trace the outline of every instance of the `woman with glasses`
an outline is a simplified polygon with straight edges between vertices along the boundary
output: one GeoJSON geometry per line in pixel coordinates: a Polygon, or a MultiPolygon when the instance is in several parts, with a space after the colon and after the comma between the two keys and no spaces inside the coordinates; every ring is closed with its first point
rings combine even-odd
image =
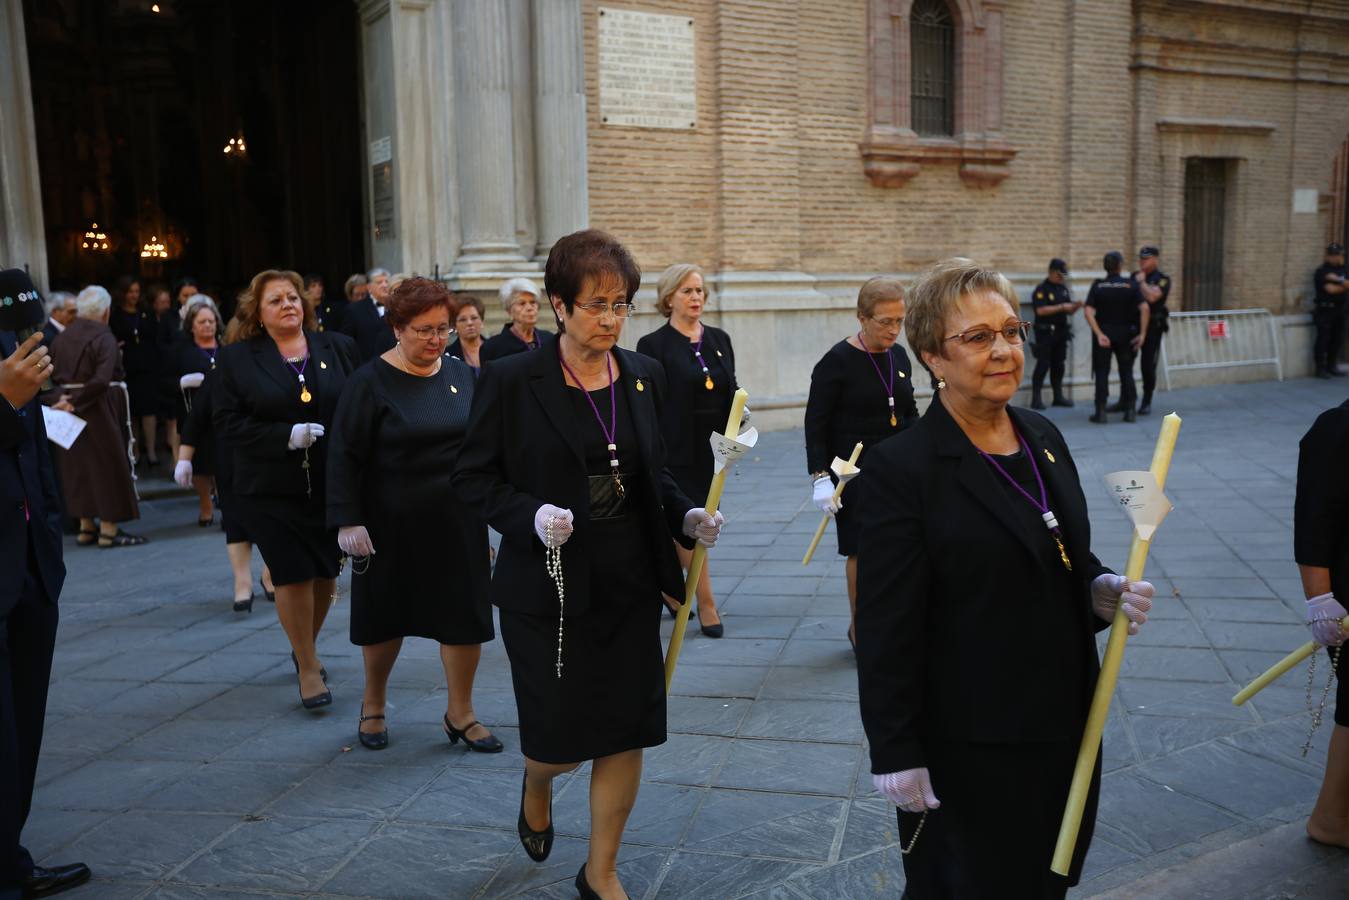
{"type": "Polygon", "coordinates": [[[375,751],[387,747],[386,702],[388,681],[405,636],[437,640],[449,691],[442,727],[449,740],[479,752],[499,753],[504,745],[477,720],[471,695],[482,644],[495,637],[488,595],[488,534],[482,519],[458,501],[450,481],[463,438],[474,393],[475,375],[466,363],[445,353],[456,308],[452,293],[434,280],[414,276],[399,283],[387,300],[385,317],[396,338],[395,346],[352,375],[335,413],[329,451],[328,524],[337,528],[340,547],[352,557],[351,641],[363,649],[366,687],[357,731],[360,744],[375,751]]]}
{"type": "Polygon", "coordinates": [[[960,258],[941,262],[909,291],[908,340],[939,389],[923,418],[898,437],[872,449],[858,483],[859,591],[856,621],[860,702],[876,789],[896,806],[909,900],[955,897],[1061,898],[1078,879],[1092,835],[1099,776],[1093,784],[1069,879],[1053,874],[1049,868],[1098,669],[1095,638],[1122,606],[1134,634],[1152,605],[1153,586],[1115,576],[1092,555],[1089,513],[1070,451],[1056,427],[1041,414],[1008,406],[1021,381],[1028,324],[1019,320],[1017,294],[1004,276],[960,258]]]}
{"type": "Polygon", "coordinates": [[[846,558],[845,569],[850,618],[847,638],[855,644],[855,617],[857,589],[857,521],[847,506],[857,492],[849,485],[836,503],[833,498],[835,483],[829,466],[836,456],[847,460],[858,442],[863,443],[862,461],[877,443],[896,434],[918,419],[912,383],[912,365],[905,349],[897,344],[906,317],[903,284],[894,278],[874,277],[865,282],[858,293],[857,312],[859,331],[834,345],[814,367],[805,415],[807,465],[812,481],[812,498],[816,507],[835,518],[839,555],[846,558]]]}
{"type": "MultiPolygon", "coordinates": [[[[700,318],[708,300],[701,268],[691,264],[673,264],[662,273],[657,285],[657,310],[669,320],[666,325],[638,340],[637,351],[658,360],[665,370],[668,386],[662,420],[668,466],[685,495],[696,500],[706,498],[713,476],[714,461],[709,436],[724,429],[737,387],[734,353],[729,335],[723,330],[704,324],[700,318]]],[[[725,632],[716,608],[707,564],[703,566],[697,589],[697,611],[701,633],[711,638],[721,638],[725,632]]],[[[691,552],[676,544],[676,551],[685,570],[691,562],[691,552]]]]}
{"type": "Polygon", "coordinates": [[[499,289],[499,297],[503,307],[510,319],[501,332],[483,343],[480,358],[483,363],[536,349],[545,341],[553,336],[551,332],[537,328],[539,312],[539,292],[537,287],[529,278],[517,277],[505,281],[499,289]]]}
{"type": "Polygon", "coordinates": [[[683,578],[670,541],[715,543],[722,519],[692,506],[666,468],[660,419],[665,389],[664,373],[654,360],[616,347],[641,275],[627,249],[606,234],[591,230],[568,235],[555,242],[546,264],[545,285],[561,335],[538,351],[485,366],[455,477],[455,489],[503,535],[491,586],[511,666],[525,767],[517,829],[524,849],[537,862],[549,857],[554,835],[551,805],[553,779],[593,759],[589,783],[591,833],[588,858],[575,880],[582,898],[624,896],[615,867],[620,841],[639,787],[643,750],[666,740],[666,703],[659,623],[662,593],[679,596],[683,578]]]}

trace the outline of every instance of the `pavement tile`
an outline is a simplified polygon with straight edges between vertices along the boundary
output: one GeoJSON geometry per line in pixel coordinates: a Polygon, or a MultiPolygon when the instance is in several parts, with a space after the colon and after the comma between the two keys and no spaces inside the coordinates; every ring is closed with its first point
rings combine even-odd
{"type": "Polygon", "coordinates": [[[844,801],[825,797],[714,789],[709,792],[695,816],[683,843],[683,849],[796,859],[823,863],[828,861],[836,832],[842,821],[846,805],[844,801]]]}
{"type": "Polygon", "coordinates": [[[670,868],[655,895],[655,900],[684,900],[695,897],[718,898],[738,898],[748,896],[782,882],[791,877],[814,869],[815,865],[799,862],[680,851],[672,856],[670,868]]]}
{"type": "Polygon", "coordinates": [[[324,885],[324,892],[386,898],[469,898],[488,883],[503,860],[513,853],[523,853],[515,835],[503,833],[393,823],[382,829],[324,885]]]}
{"type": "Polygon", "coordinates": [[[860,756],[860,749],[857,745],[740,739],[731,746],[728,758],[713,782],[716,786],[768,791],[788,791],[825,794],[842,797],[849,795],[860,756]]]}
{"type": "Polygon", "coordinates": [[[768,666],[717,666],[695,663],[682,655],[671,686],[671,694],[676,695],[746,698],[752,699],[758,695],[770,670],[768,666]]]}
{"type": "Polygon", "coordinates": [[[858,683],[856,671],[846,660],[843,665],[830,668],[779,665],[765,679],[760,696],[765,699],[815,700],[843,701],[854,703],[858,700],[858,683]]]}
{"type": "MultiPolygon", "coordinates": [[[[690,821],[708,794],[707,789],[649,782],[641,785],[623,837],[625,843],[675,848],[683,837],[690,821]]],[[[591,824],[589,803],[590,781],[588,777],[578,776],[557,792],[554,804],[554,824],[558,833],[580,838],[589,838],[591,824]]],[[[509,818],[502,821],[513,826],[518,814],[519,785],[511,795],[514,801],[509,818]]]]}
{"type": "Polygon", "coordinates": [[[821,741],[857,744],[862,740],[863,731],[857,702],[835,701],[761,699],[753,704],[739,729],[739,736],[821,741]]]}
{"type": "Polygon", "coordinates": [[[232,762],[217,761],[191,767],[176,781],[136,805],[143,809],[244,814],[258,813],[278,798],[294,788],[319,769],[314,766],[280,763],[232,762]]]}
{"type": "Polygon", "coordinates": [[[1215,742],[1184,750],[1161,759],[1153,760],[1136,770],[1140,774],[1167,787],[1201,799],[1245,818],[1258,818],[1293,804],[1314,801],[1320,785],[1320,779],[1279,763],[1257,758],[1230,744],[1215,742]]]}
{"type": "Polygon", "coordinates": [[[270,818],[257,821],[245,821],[174,875],[177,879],[194,884],[288,891],[307,891],[319,888],[378,827],[374,820],[319,820],[270,818]]]}
{"type": "Polygon", "coordinates": [[[237,816],[204,814],[131,811],[114,816],[85,832],[62,850],[62,856],[86,862],[96,874],[133,879],[159,880],[241,821],[237,816]]]}
{"type": "Polygon", "coordinates": [[[1173,791],[1131,772],[1118,772],[1104,776],[1095,834],[1120,848],[1140,856],[1146,856],[1188,842],[1239,823],[1241,819],[1204,801],[1173,791]]]}
{"type": "Polygon", "coordinates": [[[119,811],[131,808],[195,768],[192,763],[163,761],[125,761],[96,759],[88,764],[55,778],[34,795],[34,806],[71,810],[92,810],[119,811]]]}
{"type": "MultiPolygon", "coordinates": [[[[519,808],[522,773],[518,771],[458,767],[450,767],[441,772],[403,808],[396,813],[399,822],[486,828],[513,829],[519,808]]],[[[563,776],[554,780],[555,796],[571,776],[563,776]]]]}
{"type": "Polygon", "coordinates": [[[723,764],[730,747],[737,742],[724,738],[696,735],[671,734],[664,744],[644,750],[643,778],[648,781],[706,787],[723,764]]]}
{"type": "Polygon", "coordinates": [[[667,728],[669,732],[714,735],[729,737],[735,736],[752,705],[751,700],[734,698],[671,696],[667,703],[667,728]]]}
{"type": "Polygon", "coordinates": [[[794,877],[787,883],[808,897],[899,897],[904,890],[905,880],[900,850],[897,846],[883,848],[862,856],[856,857],[794,877]]]}

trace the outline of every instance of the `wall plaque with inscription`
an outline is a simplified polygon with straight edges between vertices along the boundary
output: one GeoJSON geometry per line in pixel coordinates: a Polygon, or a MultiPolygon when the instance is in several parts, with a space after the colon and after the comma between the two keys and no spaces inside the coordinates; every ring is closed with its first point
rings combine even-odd
{"type": "Polygon", "coordinates": [[[686,16],[662,15],[603,6],[598,13],[599,77],[600,116],[603,125],[672,129],[691,129],[696,127],[696,76],[693,20],[686,16]]]}

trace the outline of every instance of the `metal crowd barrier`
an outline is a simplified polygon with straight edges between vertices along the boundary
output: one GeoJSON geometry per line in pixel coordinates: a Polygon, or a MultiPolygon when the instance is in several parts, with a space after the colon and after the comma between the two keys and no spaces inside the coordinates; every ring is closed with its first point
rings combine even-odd
{"type": "Polygon", "coordinates": [[[1162,343],[1161,358],[1165,389],[1171,390],[1171,371],[1178,371],[1266,365],[1273,366],[1278,380],[1282,380],[1279,327],[1272,313],[1265,309],[1172,312],[1168,320],[1170,328],[1162,343]]]}
{"type": "MultiPolygon", "coordinates": [[[[109,383],[109,388],[118,388],[124,400],[125,416],[125,422],[127,430],[127,455],[129,462],[134,493],[138,502],[140,499],[137,485],[138,477],[136,469],[137,463],[137,458],[135,450],[136,443],[130,407],[129,390],[125,382],[115,381],[109,383]]],[[[82,383],[70,383],[56,386],[59,391],[78,390],[87,386],[82,383]]]]}

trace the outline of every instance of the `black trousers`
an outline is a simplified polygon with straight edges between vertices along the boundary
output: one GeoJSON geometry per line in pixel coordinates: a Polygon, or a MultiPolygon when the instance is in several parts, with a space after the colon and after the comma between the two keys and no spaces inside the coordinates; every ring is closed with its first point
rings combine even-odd
{"type": "Polygon", "coordinates": [[[6,615],[0,616],[0,898],[19,897],[19,884],[33,872],[33,858],[20,844],[20,835],[31,808],[41,742],[58,618],[58,607],[48,599],[30,555],[28,572],[17,604],[6,615]]]}
{"type": "Polygon", "coordinates": [[[1095,384],[1095,405],[1104,409],[1108,402],[1109,388],[1108,384],[1112,358],[1115,360],[1120,376],[1120,403],[1126,409],[1132,408],[1137,398],[1133,372],[1135,354],[1129,335],[1109,335],[1113,345],[1106,349],[1093,342],[1092,359],[1095,384]]]}
{"type": "Polygon", "coordinates": [[[1316,329],[1314,348],[1314,365],[1318,369],[1335,367],[1339,354],[1344,342],[1345,320],[1345,312],[1342,307],[1330,306],[1318,306],[1313,312],[1313,321],[1316,329]]]}
{"type": "Polygon", "coordinates": [[[1156,374],[1164,333],[1163,329],[1150,326],[1140,349],[1140,363],[1142,386],[1142,392],[1144,400],[1151,400],[1156,386],[1156,374]]]}
{"type": "Polygon", "coordinates": [[[1055,398],[1061,394],[1069,339],[1068,332],[1058,332],[1042,333],[1037,336],[1034,348],[1036,363],[1032,377],[1032,385],[1034,392],[1038,394],[1042,389],[1046,374],[1049,375],[1055,398]]]}

